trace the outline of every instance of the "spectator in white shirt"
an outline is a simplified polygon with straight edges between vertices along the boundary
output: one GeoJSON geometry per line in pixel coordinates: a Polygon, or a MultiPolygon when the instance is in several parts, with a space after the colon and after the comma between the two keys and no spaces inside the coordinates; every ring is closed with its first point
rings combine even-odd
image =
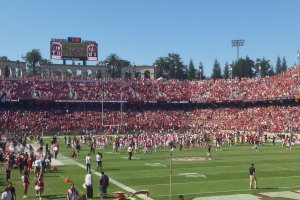
{"type": "Polygon", "coordinates": [[[91,169],[91,157],[89,153],[86,157],[86,170],[88,173],[91,169]]]}
{"type": "Polygon", "coordinates": [[[102,159],[103,157],[101,152],[98,152],[96,155],[97,166],[97,170],[99,170],[99,167],[102,172],[102,159]]]}
{"type": "Polygon", "coordinates": [[[4,191],[1,196],[1,200],[11,200],[12,198],[12,194],[9,187],[6,187],[4,191]]]}
{"type": "Polygon", "coordinates": [[[92,182],[93,184],[92,180],[92,176],[90,171],[88,171],[85,177],[85,184],[87,191],[87,197],[89,198],[93,198],[93,191],[92,182]]]}

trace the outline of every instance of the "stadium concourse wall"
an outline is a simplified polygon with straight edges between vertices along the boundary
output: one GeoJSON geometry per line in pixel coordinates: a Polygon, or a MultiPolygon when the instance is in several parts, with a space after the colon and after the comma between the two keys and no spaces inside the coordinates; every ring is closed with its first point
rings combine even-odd
{"type": "MultiPolygon", "coordinates": [[[[40,78],[45,79],[50,76],[54,77],[58,76],[63,77],[78,77],[84,79],[95,79],[99,70],[100,70],[102,77],[108,77],[107,71],[107,66],[103,65],[77,65],[73,64],[67,65],[59,64],[55,64],[48,62],[50,63],[43,63],[37,64],[37,69],[40,68],[38,75],[40,78]],[[82,75],[79,77],[77,74],[77,70],[81,69],[82,75]],[[91,75],[87,75],[89,70],[90,74],[91,75]]],[[[7,66],[9,73],[9,78],[21,78],[26,76],[26,66],[27,66],[26,62],[16,61],[6,61],[0,60],[0,77],[4,77],[6,68],[7,66]]],[[[148,74],[151,80],[155,79],[154,72],[154,66],[140,65],[142,66],[134,66],[136,67],[128,66],[122,67],[121,72],[123,78],[125,77],[125,73],[129,72],[133,79],[135,73],[139,72],[142,78],[146,78],[144,77],[148,74]]]]}
{"type": "MultiPolygon", "coordinates": [[[[38,106],[45,107],[51,107],[61,109],[70,108],[81,109],[81,111],[96,110],[101,111],[102,104],[105,110],[120,110],[121,105],[122,103],[124,111],[133,107],[137,108],[150,109],[152,108],[165,110],[178,109],[178,108],[184,110],[187,108],[191,109],[196,108],[204,109],[209,108],[215,109],[220,108],[247,108],[265,106],[296,106],[296,107],[300,106],[300,101],[297,99],[265,99],[254,101],[224,101],[206,102],[184,101],[177,102],[177,101],[172,102],[170,101],[151,101],[147,102],[141,101],[94,101],[70,100],[40,100],[36,99],[30,100],[16,100],[12,101],[0,102],[0,106],[2,109],[9,108],[17,108],[21,109],[30,106],[34,108],[38,106]]],[[[276,131],[265,131],[263,132],[269,136],[273,136],[273,134],[280,135],[293,135],[300,139],[300,132],[276,131]]],[[[53,130],[49,131],[43,130],[44,135],[50,135],[57,134],[57,130],[53,130]]],[[[110,125],[103,125],[106,127],[122,127],[122,124],[112,124],[110,125]]],[[[223,130],[226,131],[238,131],[243,132],[256,131],[254,130],[223,130]]],[[[75,130],[71,131],[75,133],[79,133],[82,131],[79,129],[75,130]]],[[[101,134],[103,130],[97,132],[101,134]]]]}

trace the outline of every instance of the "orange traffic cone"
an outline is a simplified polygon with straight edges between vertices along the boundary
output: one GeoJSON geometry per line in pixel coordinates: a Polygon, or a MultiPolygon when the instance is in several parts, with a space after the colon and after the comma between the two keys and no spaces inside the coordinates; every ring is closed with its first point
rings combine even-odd
{"type": "Polygon", "coordinates": [[[70,183],[70,180],[68,176],[65,180],[65,183],[70,183]]]}

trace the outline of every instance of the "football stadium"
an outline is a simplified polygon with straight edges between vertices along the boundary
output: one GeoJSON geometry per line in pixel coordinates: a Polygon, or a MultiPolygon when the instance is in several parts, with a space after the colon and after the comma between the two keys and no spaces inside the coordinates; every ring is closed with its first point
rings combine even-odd
{"type": "MultiPolygon", "coordinates": [[[[54,23],[61,29],[48,31],[36,29],[30,33],[24,28],[24,37],[9,29],[15,18],[0,27],[3,39],[0,43],[0,73],[0,176],[1,200],[39,199],[70,200],[102,199],[127,200],[231,200],[300,199],[300,52],[293,48],[295,64],[288,64],[285,54],[292,44],[287,42],[279,48],[272,42],[272,48],[262,50],[261,38],[253,32],[246,34],[238,28],[233,30],[244,37],[222,38],[228,46],[214,44],[211,48],[203,41],[212,39],[215,33],[202,40],[196,37],[195,42],[205,43],[204,49],[193,50],[210,60],[210,53],[221,58],[223,64],[217,59],[209,66],[201,61],[197,64],[183,56],[179,46],[169,46],[180,53],[173,53],[162,43],[153,49],[155,36],[162,37],[166,44],[170,38],[179,43],[193,35],[188,32],[183,35],[169,32],[170,27],[164,21],[169,11],[160,9],[169,1],[151,4],[133,1],[117,6],[112,3],[94,2],[95,7],[88,11],[83,9],[80,15],[74,16],[74,10],[50,11],[43,6],[54,6],[47,3],[35,7],[44,21],[54,23]],[[121,58],[119,54],[139,57],[147,52],[147,48],[135,46],[141,38],[144,42],[148,40],[149,50],[157,53],[150,63],[135,64],[132,58],[121,58]],[[114,24],[100,28],[104,35],[92,34],[91,25],[98,31],[95,20],[101,25],[101,17],[112,22],[123,19],[129,24],[116,23],[121,26],[109,33],[114,24]],[[162,21],[162,30],[149,33],[147,23],[151,24],[152,20],[157,23],[162,21]],[[19,45],[23,53],[14,54],[6,43],[7,38],[16,36],[16,41],[10,41],[16,53],[19,45]],[[159,20],[154,17],[146,18],[151,6],[155,6],[159,20]],[[47,19],[53,12],[59,14],[60,23],[47,19]],[[141,28],[140,33],[133,32],[129,21],[141,28]],[[131,14],[133,2],[140,10],[134,10],[140,15],[131,14]],[[107,15],[109,8],[123,14],[107,15]],[[249,44],[249,54],[239,51],[249,44]],[[117,53],[106,53],[115,47],[117,53]],[[225,58],[217,54],[221,48],[225,58]],[[260,47],[252,52],[253,44],[260,47]],[[275,56],[276,60],[268,60],[270,55],[275,56]],[[79,28],[70,30],[75,24],[79,28]],[[76,38],[71,34],[82,35],[76,38]],[[227,56],[229,47],[232,52],[227,56]],[[96,11],[101,8],[102,13],[96,11]]],[[[222,8],[207,2],[193,2],[191,7],[179,1],[172,1],[175,11],[181,7],[195,9],[201,5],[211,11],[215,8],[224,12],[222,8]]],[[[243,18],[234,17],[244,26],[244,20],[253,14],[238,10],[243,18]]],[[[264,9],[258,8],[258,15],[272,23],[264,9]]],[[[35,28],[36,15],[25,13],[32,17],[26,26],[35,28]]],[[[62,7],[81,9],[83,5],[76,5],[75,1],[62,7]]],[[[180,18],[174,17],[180,25],[194,17],[180,18]]],[[[237,2],[238,9],[251,4],[237,2]]],[[[15,3],[8,3],[9,10],[16,7],[15,3]]],[[[273,8],[280,10],[280,6],[275,3],[273,8]]],[[[195,55],[187,48],[184,52],[195,55]]],[[[185,10],[184,15],[193,15],[185,10]]],[[[202,16],[198,12],[197,21],[202,16]]],[[[19,21],[22,14],[17,14],[19,21]]],[[[18,11],[24,10],[17,6],[18,11]]]]}

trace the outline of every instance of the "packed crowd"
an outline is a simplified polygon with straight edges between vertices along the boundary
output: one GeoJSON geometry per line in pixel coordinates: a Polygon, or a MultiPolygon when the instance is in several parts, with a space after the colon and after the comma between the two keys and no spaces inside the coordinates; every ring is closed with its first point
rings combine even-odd
{"type": "MultiPolygon", "coordinates": [[[[36,139],[38,143],[35,148],[31,145],[27,143],[28,135],[24,132],[17,134],[12,133],[0,134],[0,157],[1,161],[5,161],[4,164],[6,179],[8,185],[5,190],[2,194],[2,199],[11,199],[16,200],[16,193],[15,189],[12,185],[12,179],[11,174],[12,170],[17,169],[20,175],[19,180],[23,181],[22,182],[23,190],[23,199],[27,199],[28,190],[30,185],[34,185],[35,196],[41,200],[44,192],[44,173],[51,171],[51,166],[52,154],[55,154],[54,158],[56,159],[57,154],[54,152],[58,150],[58,142],[55,136],[51,141],[51,144],[45,143],[39,134],[29,136],[32,139],[36,139]]],[[[19,192],[19,196],[21,196],[21,192],[19,192]]],[[[21,197],[17,198],[21,200],[21,197]]]]}
{"type": "Polygon", "coordinates": [[[57,108],[43,109],[0,109],[0,128],[3,130],[46,131],[89,130],[99,132],[103,131],[108,134],[116,132],[116,125],[122,126],[122,132],[129,133],[135,128],[151,130],[156,130],[161,128],[178,130],[197,129],[228,130],[256,130],[284,132],[300,132],[300,107],[289,105],[270,105],[268,106],[257,106],[242,108],[206,108],[190,107],[186,109],[176,108],[167,109],[149,108],[138,108],[130,107],[122,111],[118,110],[105,110],[102,114],[101,109],[81,111],[75,108],[66,110],[57,108]]]}
{"type": "MultiPolygon", "coordinates": [[[[201,129],[192,128],[182,132],[178,130],[161,128],[154,130],[147,130],[135,127],[132,134],[114,135],[101,135],[83,134],[76,136],[65,130],[64,135],[64,143],[68,149],[76,149],[76,155],[79,156],[80,146],[86,146],[90,147],[90,153],[86,157],[87,173],[85,177],[84,187],[87,189],[87,198],[93,198],[93,188],[89,191],[88,187],[92,187],[91,165],[91,154],[96,154],[97,166],[97,170],[102,169],[102,153],[95,153],[96,149],[103,149],[107,147],[112,147],[115,152],[122,150],[131,149],[136,153],[152,153],[152,151],[157,151],[161,148],[178,148],[178,150],[196,148],[211,148],[213,143],[217,150],[221,150],[222,145],[251,145],[257,150],[259,146],[271,141],[275,144],[275,139],[281,139],[282,143],[282,147],[293,150],[297,138],[293,134],[289,135],[279,134],[267,134],[262,131],[240,131],[201,129]]],[[[57,159],[58,140],[55,134],[49,144],[44,141],[40,133],[32,133],[28,135],[25,130],[21,133],[17,134],[10,133],[4,134],[0,134],[0,159],[5,161],[4,167],[5,167],[7,186],[2,194],[3,199],[10,199],[17,200],[16,196],[16,191],[11,181],[11,170],[18,170],[20,174],[18,178],[22,181],[23,191],[23,195],[20,190],[17,193],[25,199],[32,184],[34,186],[35,196],[41,200],[44,194],[45,186],[45,182],[44,173],[51,172],[55,167],[51,168],[51,160],[57,159]],[[35,148],[26,143],[28,139],[37,141],[35,148]]],[[[109,179],[101,170],[101,174],[99,181],[100,196],[106,197],[109,179]]],[[[72,200],[77,198],[86,199],[84,195],[80,196],[73,183],[67,193],[67,199],[72,200]]],[[[120,199],[127,199],[124,192],[113,192],[112,194],[120,199]]],[[[138,194],[149,194],[148,190],[141,190],[135,193],[130,193],[128,197],[138,194]]],[[[274,111],[280,112],[280,107],[276,107],[274,111]]],[[[294,117],[292,112],[290,116],[294,117]]]]}
{"type": "Polygon", "coordinates": [[[226,101],[254,101],[268,99],[291,99],[300,97],[300,66],[290,67],[287,71],[277,76],[266,77],[262,78],[244,78],[240,79],[236,78],[232,79],[208,79],[199,81],[177,80],[157,80],[139,79],[135,80],[115,79],[87,80],[58,80],[28,79],[4,79],[0,80],[0,92],[1,100],[11,99],[14,100],[31,99],[50,100],[73,100],[96,101],[118,101],[122,100],[127,101],[143,101],[143,102],[164,100],[165,101],[198,101],[203,102],[226,101]]]}

